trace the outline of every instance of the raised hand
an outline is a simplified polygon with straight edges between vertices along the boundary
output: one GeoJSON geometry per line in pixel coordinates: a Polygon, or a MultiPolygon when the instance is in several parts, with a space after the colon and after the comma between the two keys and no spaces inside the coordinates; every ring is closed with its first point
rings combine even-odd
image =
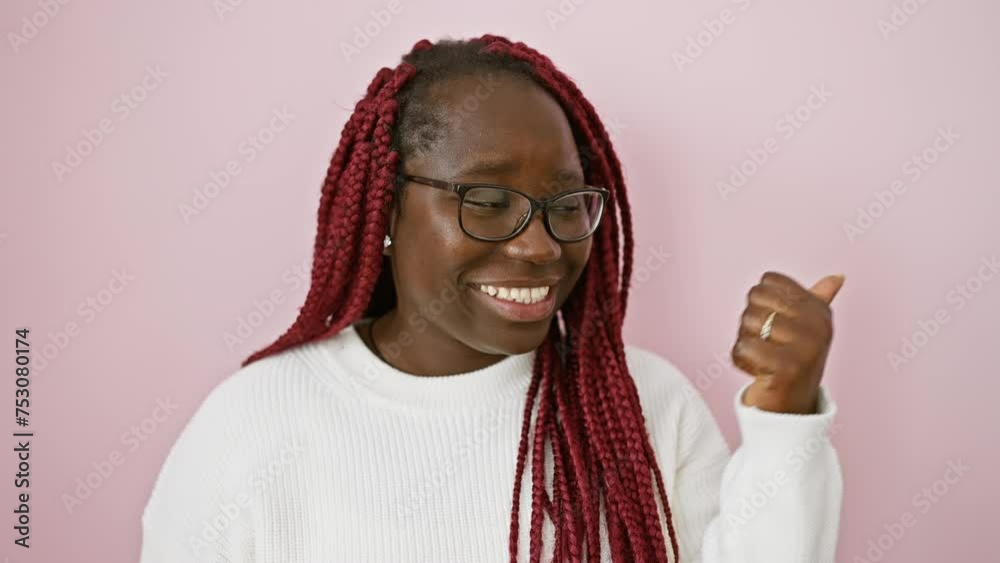
{"type": "Polygon", "coordinates": [[[731,353],[735,365],[755,378],[743,397],[743,404],[774,412],[808,414],[816,413],[820,384],[833,334],[831,302],[844,283],[843,275],[825,276],[807,290],[789,277],[779,273],[770,271],[763,274],[760,283],[752,287],[748,294],[748,304],[742,315],[737,339],[731,353]],[[771,312],[775,313],[768,336],[762,337],[761,330],[771,312]]]}

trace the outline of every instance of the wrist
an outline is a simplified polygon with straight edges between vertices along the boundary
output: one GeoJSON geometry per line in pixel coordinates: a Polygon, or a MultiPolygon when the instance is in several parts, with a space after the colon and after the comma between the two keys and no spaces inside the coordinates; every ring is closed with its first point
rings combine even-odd
{"type": "Polygon", "coordinates": [[[762,389],[759,380],[747,388],[741,400],[743,405],[754,407],[764,411],[789,414],[816,414],[818,410],[819,393],[818,388],[796,392],[786,392],[780,393],[762,389]]]}

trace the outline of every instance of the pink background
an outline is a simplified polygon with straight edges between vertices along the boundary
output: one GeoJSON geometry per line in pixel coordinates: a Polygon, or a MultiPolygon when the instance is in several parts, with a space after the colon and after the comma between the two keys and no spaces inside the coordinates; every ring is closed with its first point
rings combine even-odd
{"type": "MultiPolygon", "coordinates": [[[[378,68],[395,65],[416,40],[496,32],[539,48],[574,79],[606,120],[625,170],[635,215],[638,267],[658,248],[672,256],[636,284],[625,339],[671,358],[694,380],[702,373],[706,396],[732,445],[738,438],[729,401],[745,376],[727,360],[748,289],[769,269],[785,272],[806,286],[825,274],[846,273],[846,284],[834,303],[837,330],[825,382],[840,406],[838,445],[847,483],[837,561],[856,561],[907,511],[917,519],[880,559],[888,562],[987,561],[995,556],[1000,379],[994,354],[1000,334],[1000,277],[979,266],[1000,251],[1000,200],[996,176],[1000,56],[995,35],[1000,5],[984,0],[916,3],[897,0],[698,2],[562,2],[564,21],[546,19],[561,8],[558,2],[398,1],[399,9],[348,62],[341,49],[389,2],[243,2],[221,15],[204,2],[69,2],[16,48],[9,42],[42,7],[37,1],[7,1],[0,10],[6,134],[0,152],[5,178],[0,213],[4,370],[13,372],[13,329],[28,325],[36,360],[46,344],[59,352],[31,377],[31,550],[13,546],[14,439],[2,439],[2,549],[10,561],[135,561],[140,543],[139,515],[167,450],[202,398],[246,356],[287,328],[306,294],[296,274],[310,259],[319,186],[349,110],[378,68]],[[206,208],[186,223],[179,209],[232,159],[241,170],[206,208]],[[737,192],[721,198],[717,185],[770,137],[779,147],[737,192]],[[61,500],[116,450],[124,461],[70,514],[61,500]],[[958,459],[971,469],[923,514],[913,500],[958,459]],[[283,107],[294,117],[251,162],[239,146],[283,107]],[[950,128],[959,138],[915,182],[906,162],[933,145],[938,129],[950,128]],[[52,166],[104,120],[110,130],[78,166],[58,177],[52,166]],[[283,301],[232,351],[222,339],[274,292],[283,301]],[[844,230],[899,178],[904,190],[852,241],[844,230]],[[941,310],[947,320],[895,371],[888,358],[941,310]],[[674,59],[714,20],[717,36],[680,69],[674,59]],[[885,38],[877,23],[903,5],[920,8],[885,38]],[[780,119],[798,109],[807,118],[789,139],[780,119]],[[135,89],[144,99],[126,113],[117,98],[135,89]],[[807,110],[812,86],[832,93],[807,110]],[[147,67],[167,74],[142,90],[147,67]],[[155,402],[168,399],[178,406],[164,419],[155,402]],[[952,292],[960,283],[976,291],[970,300],[952,292]],[[132,278],[124,288],[111,280],[121,271],[132,278]],[[145,440],[126,439],[134,425],[145,440]],[[99,313],[86,303],[104,297],[99,313]],[[73,336],[58,336],[73,321],[73,336]]],[[[13,375],[0,394],[13,397],[13,375]]]]}

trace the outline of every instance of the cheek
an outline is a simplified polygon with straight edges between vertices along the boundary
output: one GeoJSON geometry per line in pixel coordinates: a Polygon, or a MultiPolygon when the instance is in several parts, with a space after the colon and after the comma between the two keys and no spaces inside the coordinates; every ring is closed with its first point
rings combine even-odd
{"type": "Polygon", "coordinates": [[[564,255],[568,263],[573,282],[565,289],[566,293],[565,297],[567,297],[574,287],[578,285],[583,272],[589,261],[592,250],[592,243],[589,238],[585,243],[578,243],[575,245],[564,246],[564,255]]]}
{"type": "Polygon", "coordinates": [[[431,243],[446,247],[453,251],[460,251],[462,246],[466,243],[467,239],[456,218],[449,216],[436,215],[434,219],[429,223],[428,234],[431,243]]]}
{"type": "MultiPolygon", "coordinates": [[[[413,209],[408,218],[408,229],[414,236],[414,240],[419,240],[421,245],[420,249],[425,250],[428,245],[446,246],[450,248],[454,248],[463,243],[465,236],[460,227],[457,214],[457,202],[446,198],[439,201],[432,198],[430,193],[425,198],[414,202],[413,209]]],[[[438,250],[428,250],[430,254],[439,254],[438,250]]]]}
{"type": "Polygon", "coordinates": [[[429,302],[440,295],[459,280],[467,265],[475,260],[479,250],[475,247],[476,243],[464,234],[455,219],[439,214],[426,214],[421,217],[418,223],[411,222],[406,225],[405,244],[400,244],[396,251],[395,261],[399,264],[398,279],[403,291],[415,306],[429,302]]]}
{"type": "Polygon", "coordinates": [[[570,245],[566,250],[568,258],[574,269],[581,270],[585,267],[590,258],[592,252],[593,242],[593,237],[574,245],[570,245]]]}

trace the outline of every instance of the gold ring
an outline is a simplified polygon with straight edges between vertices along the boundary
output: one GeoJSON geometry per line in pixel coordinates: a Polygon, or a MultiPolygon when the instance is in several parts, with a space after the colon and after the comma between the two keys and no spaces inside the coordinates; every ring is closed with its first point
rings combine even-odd
{"type": "Polygon", "coordinates": [[[776,311],[772,311],[768,316],[765,321],[760,331],[760,338],[763,340],[767,340],[771,334],[773,323],[777,313],[776,311]]]}

